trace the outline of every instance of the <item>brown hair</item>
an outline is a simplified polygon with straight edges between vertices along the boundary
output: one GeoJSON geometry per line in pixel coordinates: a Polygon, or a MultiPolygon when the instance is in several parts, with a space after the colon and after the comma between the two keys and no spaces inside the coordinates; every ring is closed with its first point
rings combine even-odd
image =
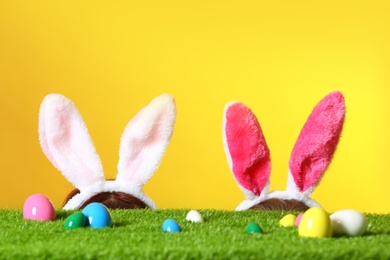
{"type": "MultiPolygon", "coordinates": [[[[79,209],[82,209],[89,204],[93,202],[98,202],[103,204],[107,207],[111,209],[133,209],[150,208],[146,204],[137,198],[129,194],[122,192],[102,192],[93,196],[86,200],[83,204],[79,206],[79,209]]],[[[77,188],[76,190],[71,191],[65,199],[64,205],[74,196],[80,192],[77,188]]]]}
{"type": "Polygon", "coordinates": [[[257,204],[249,208],[249,209],[253,210],[272,211],[305,211],[310,208],[305,204],[304,203],[297,200],[286,200],[274,198],[270,199],[268,199],[257,204]]]}

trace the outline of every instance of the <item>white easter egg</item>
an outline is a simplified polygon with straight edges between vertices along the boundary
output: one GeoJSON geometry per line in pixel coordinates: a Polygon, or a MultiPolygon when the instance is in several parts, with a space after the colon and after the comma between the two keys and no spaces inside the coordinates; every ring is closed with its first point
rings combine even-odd
{"type": "Polygon", "coordinates": [[[341,210],[334,213],[330,215],[331,223],[332,221],[333,231],[334,235],[357,236],[363,235],[367,229],[367,222],[365,216],[361,213],[355,210],[349,209],[344,209],[346,210],[341,210]]]}
{"type": "Polygon", "coordinates": [[[205,221],[204,220],[202,216],[198,211],[194,210],[190,210],[187,215],[186,218],[186,220],[193,222],[201,223],[205,221]]]}

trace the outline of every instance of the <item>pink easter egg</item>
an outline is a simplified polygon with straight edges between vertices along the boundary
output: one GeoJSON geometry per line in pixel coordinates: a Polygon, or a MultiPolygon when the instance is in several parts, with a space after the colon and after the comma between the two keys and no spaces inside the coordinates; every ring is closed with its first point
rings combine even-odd
{"type": "Polygon", "coordinates": [[[45,196],[41,194],[34,194],[30,196],[29,196],[25,202],[23,208],[23,215],[24,219],[28,220],[49,221],[55,220],[56,216],[55,209],[51,201],[45,196]]]}
{"type": "Polygon", "coordinates": [[[295,222],[295,226],[299,226],[300,221],[303,215],[303,213],[300,213],[296,218],[295,222]]]}

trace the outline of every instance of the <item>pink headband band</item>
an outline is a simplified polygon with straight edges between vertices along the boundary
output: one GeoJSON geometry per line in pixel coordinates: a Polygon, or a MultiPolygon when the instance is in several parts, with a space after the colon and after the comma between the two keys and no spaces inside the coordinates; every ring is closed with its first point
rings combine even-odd
{"type": "Polygon", "coordinates": [[[337,146],[343,126],[345,111],[344,97],[341,93],[336,91],[329,94],[318,103],[307,120],[296,142],[290,158],[287,186],[285,191],[278,191],[268,192],[271,167],[270,152],[259,123],[253,112],[243,104],[238,102],[232,102],[226,105],[223,120],[223,142],[229,166],[240,188],[246,196],[246,200],[239,205],[236,210],[244,210],[269,198],[278,198],[288,200],[294,199],[302,202],[311,207],[320,205],[309,197],[319,183],[327,167],[331,161],[337,146]]]}

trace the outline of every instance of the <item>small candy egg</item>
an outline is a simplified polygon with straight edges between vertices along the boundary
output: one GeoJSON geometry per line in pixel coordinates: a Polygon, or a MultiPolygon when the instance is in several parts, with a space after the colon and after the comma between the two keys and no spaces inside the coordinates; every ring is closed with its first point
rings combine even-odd
{"type": "Polygon", "coordinates": [[[299,224],[303,215],[303,213],[301,213],[299,214],[298,215],[296,218],[295,223],[296,226],[299,226],[299,224]]]}
{"type": "Polygon", "coordinates": [[[199,212],[195,210],[191,210],[191,212],[190,210],[186,216],[186,220],[193,222],[200,223],[204,222],[204,220],[202,216],[199,212]]]}
{"type": "Polygon", "coordinates": [[[246,233],[255,233],[259,234],[263,233],[263,231],[261,227],[256,223],[252,223],[254,222],[250,223],[249,223],[246,229],[246,233]]]}
{"type": "Polygon", "coordinates": [[[162,226],[162,230],[165,232],[181,232],[181,228],[177,222],[175,220],[171,219],[166,219],[163,224],[162,226]]]}
{"type": "Polygon", "coordinates": [[[295,226],[296,216],[292,214],[288,214],[286,215],[279,221],[279,225],[285,227],[295,226]]]}
{"type": "Polygon", "coordinates": [[[338,235],[353,236],[358,236],[362,235],[366,232],[367,228],[367,222],[365,216],[361,213],[355,210],[345,209],[346,210],[341,210],[334,213],[330,215],[330,219],[332,223],[334,235],[338,235]]]}
{"type": "Polygon", "coordinates": [[[83,227],[85,227],[87,224],[87,219],[83,213],[81,212],[75,212],[66,219],[65,222],[64,227],[69,230],[78,228],[83,227]]]}
{"type": "Polygon", "coordinates": [[[332,233],[331,221],[326,211],[318,207],[314,207],[307,210],[303,215],[300,221],[298,229],[298,234],[303,237],[320,238],[331,237],[332,233]]]}
{"type": "Polygon", "coordinates": [[[23,208],[23,215],[24,219],[29,220],[47,221],[51,221],[55,220],[56,216],[55,208],[54,207],[51,201],[45,196],[41,194],[34,194],[30,196],[29,196],[25,202],[23,208]]]}
{"type": "Polygon", "coordinates": [[[112,218],[110,213],[106,206],[100,203],[94,202],[89,204],[82,210],[82,213],[86,216],[88,223],[89,226],[93,228],[100,229],[98,228],[111,227],[112,225],[112,218]]]}

